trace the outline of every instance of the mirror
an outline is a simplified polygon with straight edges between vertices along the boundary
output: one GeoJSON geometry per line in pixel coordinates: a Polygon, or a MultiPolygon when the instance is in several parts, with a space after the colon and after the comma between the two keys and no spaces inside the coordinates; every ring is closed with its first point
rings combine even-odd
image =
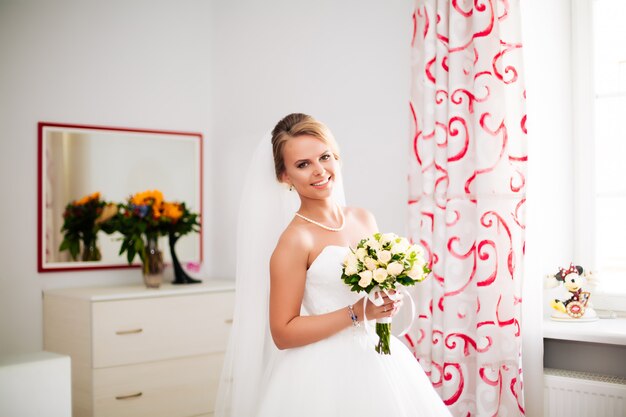
{"type": "MultiPolygon", "coordinates": [[[[38,272],[131,267],[141,265],[137,256],[130,267],[125,256],[118,255],[121,243],[120,234],[116,232],[109,235],[101,230],[96,234],[102,258],[98,261],[73,261],[68,250],[60,251],[59,247],[63,239],[63,214],[67,204],[99,191],[102,201],[119,203],[126,202],[132,194],[153,189],[161,190],[166,201],[185,202],[190,211],[202,214],[202,134],[195,133],[147,130],[40,122],[38,128],[38,272]]],[[[181,262],[200,262],[202,257],[202,233],[191,233],[182,237],[176,245],[176,253],[181,262]]],[[[166,236],[159,239],[159,248],[163,253],[164,261],[170,264],[171,257],[166,236]]]]}

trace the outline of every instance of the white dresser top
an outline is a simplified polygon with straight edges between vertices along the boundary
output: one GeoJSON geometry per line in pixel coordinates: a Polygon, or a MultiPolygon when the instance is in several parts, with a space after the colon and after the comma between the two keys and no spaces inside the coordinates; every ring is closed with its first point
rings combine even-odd
{"type": "Polygon", "coordinates": [[[43,294],[88,300],[95,302],[100,301],[106,301],[130,299],[162,297],[176,295],[187,295],[217,292],[227,292],[234,291],[235,287],[235,281],[229,280],[205,279],[202,283],[192,284],[174,285],[170,283],[163,283],[158,289],[147,288],[144,284],[100,287],[84,287],[66,288],[45,290],[43,294]]]}
{"type": "Polygon", "coordinates": [[[37,351],[35,352],[29,352],[10,354],[0,354],[0,368],[8,366],[27,364],[35,362],[40,362],[54,360],[69,360],[69,356],[45,351],[37,351]]]}

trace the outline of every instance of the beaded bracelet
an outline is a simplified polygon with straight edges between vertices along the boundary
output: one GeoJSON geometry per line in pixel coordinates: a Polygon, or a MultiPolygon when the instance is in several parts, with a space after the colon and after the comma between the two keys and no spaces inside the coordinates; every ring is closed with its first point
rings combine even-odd
{"type": "Polygon", "coordinates": [[[357,315],[354,312],[353,307],[352,305],[348,305],[348,308],[351,320],[354,327],[359,327],[360,325],[357,315]]]}

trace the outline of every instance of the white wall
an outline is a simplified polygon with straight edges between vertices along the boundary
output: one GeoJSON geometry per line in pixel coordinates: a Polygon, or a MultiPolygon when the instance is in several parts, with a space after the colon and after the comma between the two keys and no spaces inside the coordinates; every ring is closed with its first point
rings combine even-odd
{"type": "Polygon", "coordinates": [[[570,0],[543,1],[537,0],[521,1],[524,50],[525,79],[527,92],[528,166],[526,221],[526,247],[522,318],[524,380],[526,415],[530,417],[543,416],[543,336],[542,331],[543,303],[542,292],[544,275],[555,270],[560,265],[570,264],[573,254],[573,193],[571,75],[570,0]]]}
{"type": "MultiPolygon", "coordinates": [[[[38,120],[197,131],[205,134],[205,249],[205,257],[214,276],[234,275],[235,222],[242,181],[254,145],[285,114],[296,111],[309,113],[330,125],[342,149],[348,202],[372,209],[382,230],[405,232],[406,175],[408,138],[409,45],[412,1],[341,0],[299,1],[280,0],[200,1],[170,2],[160,1],[56,2],[0,2],[0,175],[0,191],[4,200],[0,210],[0,353],[41,349],[41,288],[141,281],[136,270],[36,274],[36,124],[38,120]],[[369,174],[390,161],[398,162],[379,175],[369,174]]],[[[562,202],[571,200],[571,148],[569,64],[569,1],[523,1],[529,140],[529,164],[524,305],[524,339],[524,355],[527,416],[541,416],[541,385],[536,372],[541,363],[538,297],[542,275],[572,257],[572,214],[562,202]]]]}
{"type": "Polygon", "coordinates": [[[214,267],[219,275],[233,274],[235,259],[235,227],[242,184],[253,148],[281,117],[293,112],[307,112],[327,124],[334,134],[342,151],[344,179],[348,204],[366,207],[377,217],[380,229],[405,234],[407,189],[406,182],[409,112],[410,46],[412,2],[408,0],[385,1],[371,0],[319,0],[313,1],[269,0],[263,1],[242,0],[214,2],[213,35],[213,127],[211,137],[216,146],[210,162],[215,191],[216,242],[210,255],[220,260],[214,267]]]}
{"type": "Polygon", "coordinates": [[[0,253],[0,352],[34,351],[41,348],[41,289],[56,287],[141,282],[137,270],[124,270],[37,274],[36,269],[37,169],[36,122],[47,121],[194,131],[205,133],[205,260],[214,276],[232,277],[234,273],[235,221],[244,173],[254,144],[283,116],[293,111],[308,112],[330,125],[342,148],[348,203],[368,207],[377,216],[381,229],[405,233],[406,169],[411,1],[280,1],[161,1],[55,2],[35,1],[23,2],[0,0],[0,155],[0,192],[10,202],[1,205],[0,253]],[[379,175],[364,174],[391,160],[397,162],[379,175]]]}
{"type": "MultiPolygon", "coordinates": [[[[36,265],[37,231],[37,121],[49,121],[202,132],[207,138],[210,125],[210,3],[200,0],[180,2],[162,1],[127,1],[117,0],[102,2],[64,1],[2,1],[0,5],[0,142],[0,194],[3,200],[0,211],[0,353],[34,351],[42,348],[41,289],[53,287],[112,284],[118,282],[141,282],[139,272],[135,270],[38,274],[36,265]]],[[[210,185],[205,190],[205,207],[209,207],[210,185]]]]}

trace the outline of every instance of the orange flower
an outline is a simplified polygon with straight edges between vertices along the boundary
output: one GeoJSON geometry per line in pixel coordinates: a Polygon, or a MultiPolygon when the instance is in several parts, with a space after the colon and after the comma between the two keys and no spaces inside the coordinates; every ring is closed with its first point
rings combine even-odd
{"type": "Polygon", "coordinates": [[[164,202],[163,205],[163,215],[175,221],[181,218],[183,214],[183,212],[180,204],[176,203],[164,202]]]}
{"type": "Polygon", "coordinates": [[[155,211],[159,210],[163,201],[163,194],[158,190],[147,190],[147,191],[136,193],[131,199],[131,203],[135,205],[152,205],[154,210],[155,211]]]}
{"type": "Polygon", "coordinates": [[[100,196],[100,192],[95,192],[91,194],[86,196],[85,196],[80,199],[75,201],[73,205],[78,206],[84,205],[88,203],[93,200],[99,200],[100,196]]]}

